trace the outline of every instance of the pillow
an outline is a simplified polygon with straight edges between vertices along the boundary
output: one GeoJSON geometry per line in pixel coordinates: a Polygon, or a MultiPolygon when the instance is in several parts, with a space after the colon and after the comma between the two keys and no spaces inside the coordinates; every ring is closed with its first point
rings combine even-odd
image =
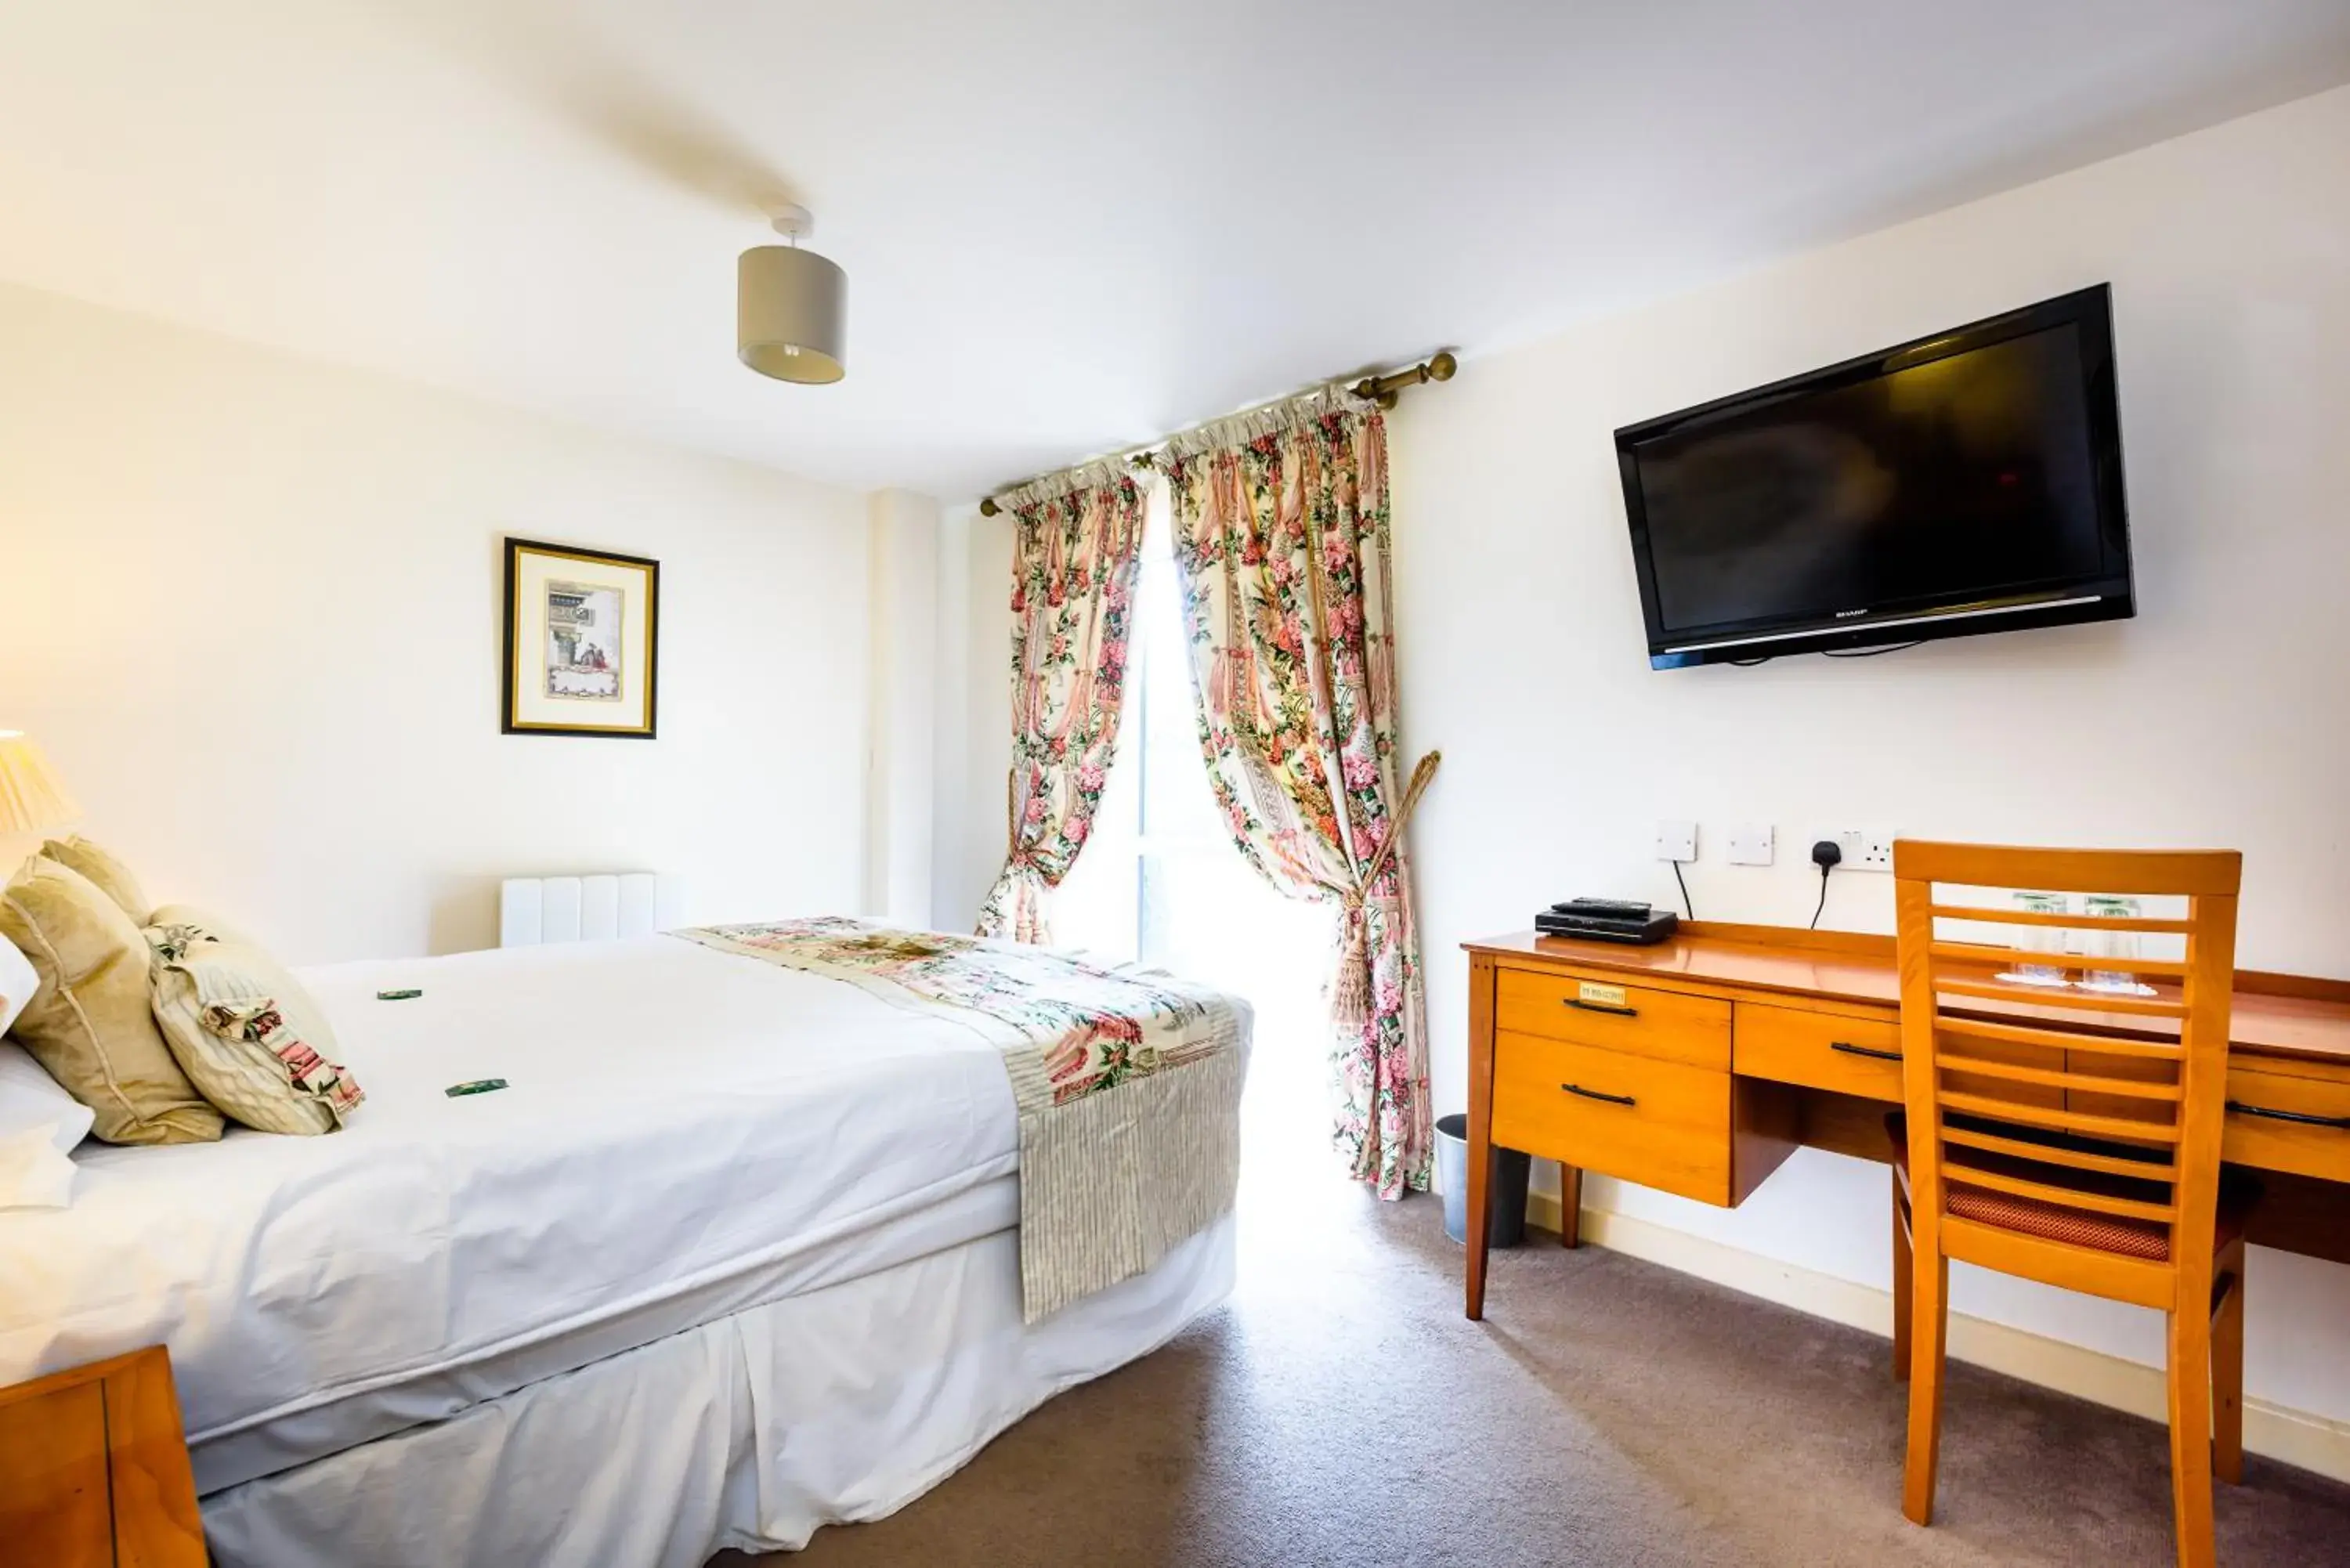
{"type": "Polygon", "coordinates": [[[38,975],[29,961],[9,940],[0,937],[0,1035],[4,1035],[32,998],[38,986],[38,975]]]}
{"type": "Polygon", "coordinates": [[[116,903],[135,924],[143,926],[150,921],[151,907],[135,877],[119,859],[93,842],[77,836],[62,841],[46,841],[41,853],[45,857],[78,873],[116,903]]]}
{"type": "Polygon", "coordinates": [[[107,1142],[151,1145],[206,1141],[220,1137],[224,1123],[174,1061],[151,1010],[148,945],[128,915],[88,879],[57,861],[37,856],[26,861],[0,894],[0,934],[31,961],[40,984],[14,1025],[14,1036],[70,1096],[94,1112],[94,1135],[107,1142]]]}
{"type": "Polygon", "coordinates": [[[364,1096],[357,1083],[330,1055],[338,1048],[322,1013],[304,988],[261,949],[249,943],[216,940],[199,925],[184,923],[147,927],[144,939],[155,956],[153,1009],[167,1043],[188,1076],[215,1107],[244,1126],[276,1134],[316,1135],[334,1131],[364,1096]]]}
{"type": "Polygon", "coordinates": [[[259,946],[245,932],[206,909],[187,904],[172,904],[156,908],[142,924],[151,927],[188,927],[213,941],[248,946],[259,946]]]}
{"type": "Polygon", "coordinates": [[[0,1210],[15,1208],[61,1208],[68,1205],[75,1167],[68,1156],[91,1128],[94,1114],[68,1093],[17,1045],[0,1041],[0,1210]]]}

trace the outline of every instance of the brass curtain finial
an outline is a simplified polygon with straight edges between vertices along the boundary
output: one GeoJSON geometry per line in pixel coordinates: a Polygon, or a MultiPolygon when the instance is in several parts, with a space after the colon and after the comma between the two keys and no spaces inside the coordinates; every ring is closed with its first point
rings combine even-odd
{"type": "MultiPolygon", "coordinates": [[[[1401,389],[1430,383],[1448,381],[1457,373],[1458,361],[1450,350],[1438,352],[1427,361],[1385,376],[1366,378],[1350,389],[1352,394],[1388,410],[1395,407],[1401,389]]],[[[1130,464],[1152,467],[1156,448],[1147,448],[1126,458],[1130,464]]],[[[1003,510],[993,494],[983,499],[978,509],[983,516],[998,516],[1003,510]]]]}
{"type": "Polygon", "coordinates": [[[1395,408],[1401,389],[1436,381],[1449,381],[1457,371],[1457,359],[1451,351],[1440,351],[1426,362],[1383,377],[1367,378],[1351,389],[1356,396],[1377,403],[1383,410],[1395,408]]]}

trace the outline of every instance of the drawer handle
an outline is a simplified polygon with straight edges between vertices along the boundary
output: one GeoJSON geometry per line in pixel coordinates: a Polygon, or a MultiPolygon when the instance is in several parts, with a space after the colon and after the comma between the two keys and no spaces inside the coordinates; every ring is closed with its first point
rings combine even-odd
{"type": "Polygon", "coordinates": [[[2230,1100],[2225,1103],[2227,1112],[2310,1126],[2350,1131],[2350,1116],[2334,1116],[2258,1106],[2230,1100]]]}
{"type": "Polygon", "coordinates": [[[1586,1088],[1574,1083],[1562,1083],[1561,1090],[1586,1098],[1629,1107],[1637,1105],[1635,1097],[1630,1096],[1621,1096],[1586,1088]]]}
{"type": "Polygon", "coordinates": [[[1899,1052],[1865,1047],[1843,1041],[1832,1041],[1830,1044],[1830,1050],[1858,1056],[1898,1063],[1904,1059],[1899,1052]]]}
{"type": "Polygon", "coordinates": [[[1596,1002],[1570,997],[1563,999],[1564,1005],[1579,1010],[1626,1017],[1638,1017],[1638,1010],[1631,1006],[1596,1002]]]}

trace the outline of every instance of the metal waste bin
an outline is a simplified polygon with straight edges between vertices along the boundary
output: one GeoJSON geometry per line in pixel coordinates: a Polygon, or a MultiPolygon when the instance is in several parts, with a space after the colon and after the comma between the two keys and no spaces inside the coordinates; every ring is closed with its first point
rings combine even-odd
{"type": "MultiPolygon", "coordinates": [[[[1531,1158],[1527,1154],[1497,1147],[1493,1150],[1493,1167],[1489,1204],[1488,1242],[1492,1247],[1513,1247],[1523,1240],[1531,1158]]],[[[1467,1232],[1467,1115],[1456,1114],[1440,1117],[1435,1122],[1437,1180],[1443,1195],[1446,1235],[1455,1241],[1465,1243],[1467,1232]]]]}

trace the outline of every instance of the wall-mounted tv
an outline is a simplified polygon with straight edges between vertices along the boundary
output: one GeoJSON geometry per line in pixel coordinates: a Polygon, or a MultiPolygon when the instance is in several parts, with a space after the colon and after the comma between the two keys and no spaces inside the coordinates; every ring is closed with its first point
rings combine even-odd
{"type": "Polygon", "coordinates": [[[2100,286],[1615,431],[1652,665],[1660,668],[1879,648],[1953,636],[2127,618],[2135,614],[2107,286],[2100,286]]]}

